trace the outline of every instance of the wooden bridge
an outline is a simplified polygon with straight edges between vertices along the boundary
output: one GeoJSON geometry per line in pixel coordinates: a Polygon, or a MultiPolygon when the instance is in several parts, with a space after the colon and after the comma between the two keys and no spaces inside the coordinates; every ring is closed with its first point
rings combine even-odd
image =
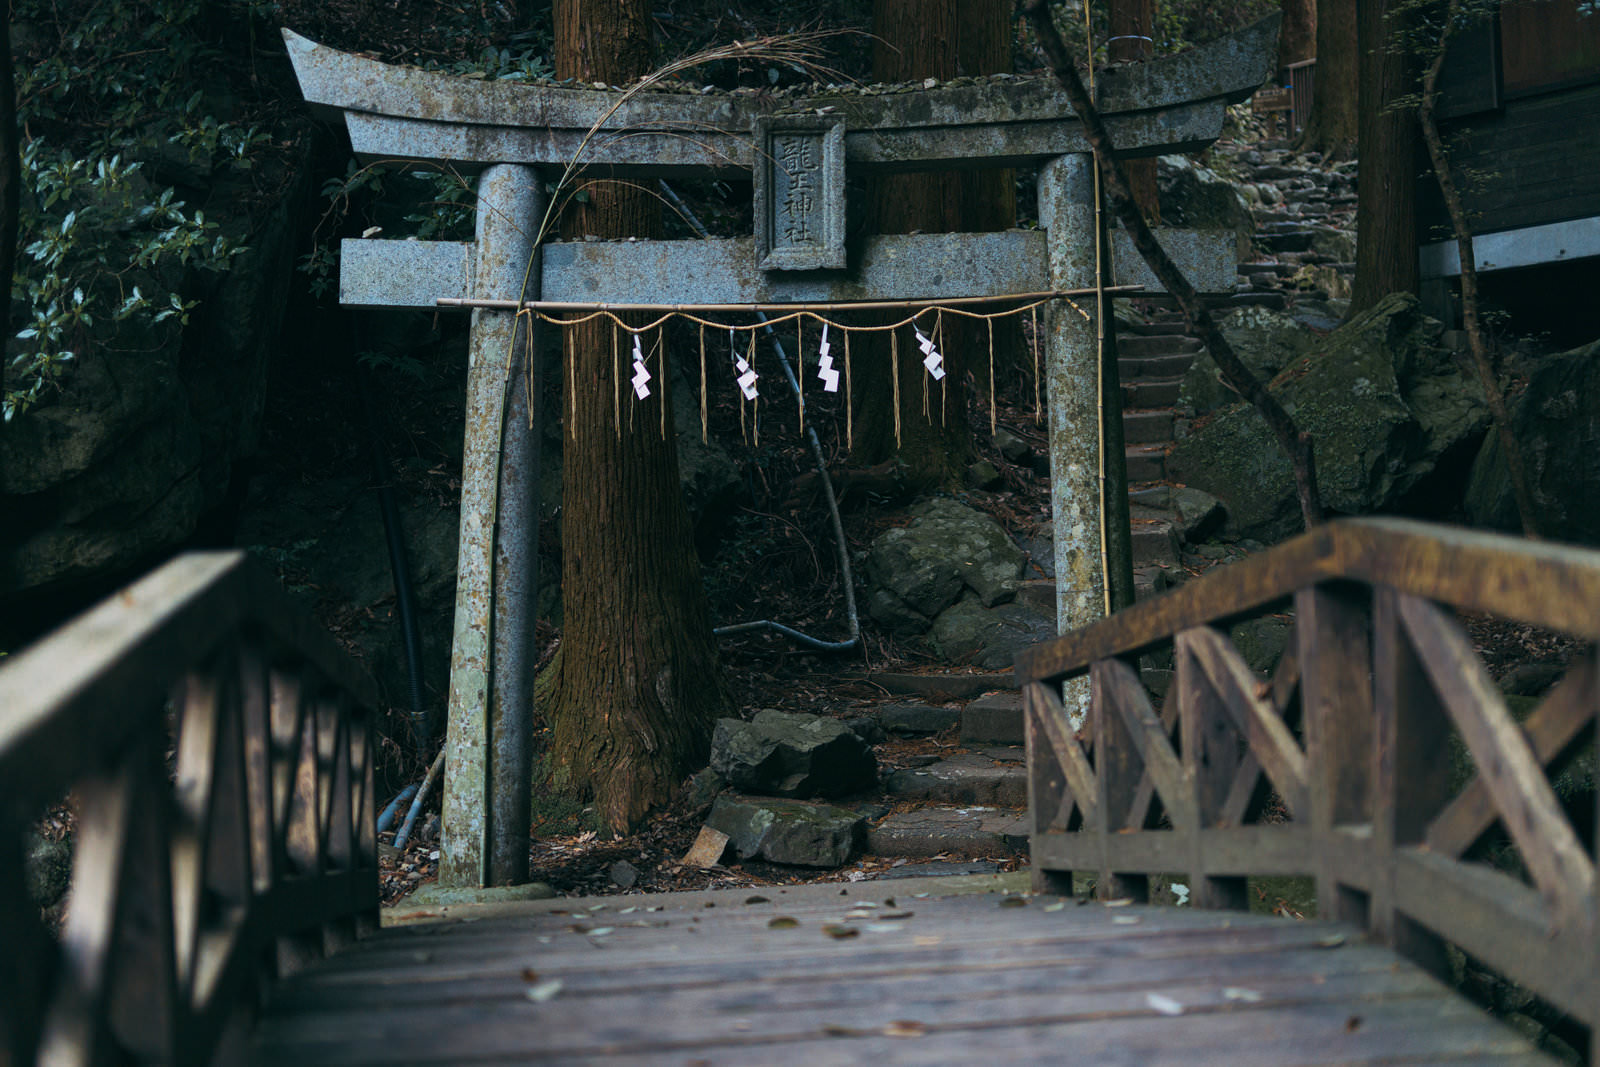
{"type": "Polygon", "coordinates": [[[1593,644],[1600,636],[1600,553],[1403,522],[1339,522],[1030,651],[1017,665],[1027,695],[1033,892],[1003,892],[984,884],[891,882],[433,910],[378,928],[369,682],[238,553],[191,555],[169,565],[0,667],[0,831],[13,848],[39,810],[71,791],[78,813],[74,886],[59,939],[42,927],[12,856],[0,866],[0,1063],[219,1062],[939,1063],[960,1061],[1229,1064],[1546,1062],[1527,1040],[1455,995],[1447,980],[1468,959],[1533,991],[1584,1033],[1600,1021],[1593,813],[1565,811],[1547,771],[1593,740],[1600,699],[1593,644]],[[1455,612],[1504,617],[1576,636],[1591,647],[1524,722],[1510,715],[1455,612]],[[1293,610],[1294,636],[1273,679],[1254,677],[1219,627],[1250,614],[1293,610]],[[1322,918],[1301,922],[1246,913],[1249,876],[1313,876],[1322,918]],[[1093,684],[1092,713],[1080,730],[1066,720],[1060,684],[1086,674],[1093,684]],[[1145,897],[1164,879],[1189,886],[1190,908],[1150,907],[1145,897]],[[1172,675],[1158,708],[1145,685],[1157,682],[1169,651],[1172,675]]]}

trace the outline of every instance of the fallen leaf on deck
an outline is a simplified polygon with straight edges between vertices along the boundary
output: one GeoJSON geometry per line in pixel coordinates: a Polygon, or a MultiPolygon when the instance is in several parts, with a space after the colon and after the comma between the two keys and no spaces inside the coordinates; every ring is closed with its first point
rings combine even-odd
{"type": "Polygon", "coordinates": [[[532,986],[525,991],[525,995],[530,1001],[543,1002],[550,1000],[558,994],[564,986],[561,979],[552,979],[532,986]]]}
{"type": "Polygon", "coordinates": [[[1047,912],[1054,912],[1063,910],[1065,907],[1065,901],[1058,901],[1056,902],[1045,906],[1043,910],[1047,912]]]}
{"type": "Polygon", "coordinates": [[[766,926],[771,929],[791,929],[800,926],[798,920],[787,916],[779,916],[771,919],[766,926]]]}
{"type": "Polygon", "coordinates": [[[747,905],[751,905],[762,904],[770,902],[769,898],[759,895],[755,895],[748,898],[743,902],[747,905]]]}
{"type": "Polygon", "coordinates": [[[1027,906],[1028,902],[1026,899],[1020,896],[1004,896],[998,903],[998,907],[1007,907],[1011,908],[1027,906]]]}
{"type": "Polygon", "coordinates": [[[877,917],[880,919],[887,921],[904,920],[913,917],[914,912],[908,910],[906,911],[886,912],[877,917]]]}
{"type": "Polygon", "coordinates": [[[860,932],[859,928],[847,926],[842,924],[829,924],[822,927],[822,931],[827,935],[835,939],[849,939],[858,937],[860,932]]]}
{"type": "Polygon", "coordinates": [[[1132,897],[1125,897],[1104,901],[1103,906],[1110,908],[1116,908],[1128,906],[1134,903],[1132,897]]]}
{"type": "Polygon", "coordinates": [[[590,937],[598,937],[608,935],[612,933],[614,928],[610,927],[597,927],[589,931],[590,937]]]}
{"type": "Polygon", "coordinates": [[[1262,998],[1262,994],[1254,990],[1237,987],[1228,987],[1223,990],[1223,997],[1228,1000],[1239,1001],[1249,1003],[1259,1002],[1262,998]]]}
{"type": "Polygon", "coordinates": [[[1323,948],[1336,948],[1342,946],[1346,940],[1345,934],[1333,934],[1319,939],[1315,943],[1316,947],[1323,948]]]}
{"type": "Polygon", "coordinates": [[[1122,925],[1129,925],[1138,924],[1141,920],[1136,916],[1117,916],[1112,919],[1113,924],[1122,925]]]}
{"type": "Polygon", "coordinates": [[[927,1029],[925,1024],[915,1020],[897,1020],[889,1023],[883,1029],[883,1033],[887,1036],[901,1038],[911,1038],[925,1036],[927,1029]]]}
{"type": "Polygon", "coordinates": [[[1156,1011],[1164,1015],[1175,1016],[1183,1014],[1184,1008],[1178,1001],[1163,995],[1151,993],[1147,995],[1146,999],[1149,1006],[1156,1011]]]}

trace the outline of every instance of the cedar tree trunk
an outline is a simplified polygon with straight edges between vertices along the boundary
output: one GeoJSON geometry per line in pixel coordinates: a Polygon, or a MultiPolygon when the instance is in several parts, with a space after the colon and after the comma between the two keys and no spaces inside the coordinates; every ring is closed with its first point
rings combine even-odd
{"type": "MultiPolygon", "coordinates": [[[[874,49],[873,77],[881,83],[1011,72],[1013,32],[1010,0],[873,0],[874,49]]],[[[958,484],[974,453],[967,413],[966,377],[970,373],[987,386],[989,341],[983,323],[946,315],[941,350],[947,374],[942,382],[934,382],[925,370],[911,330],[903,328],[899,337],[901,436],[898,453],[909,480],[920,488],[958,484]]],[[[980,171],[904,174],[871,180],[868,195],[871,229],[879,233],[999,231],[1016,225],[1015,171],[992,169],[980,171]]],[[[896,455],[893,387],[888,335],[862,333],[853,372],[857,375],[854,460],[871,465],[896,455]]],[[[996,368],[1011,367],[1017,329],[1013,320],[1001,319],[995,321],[996,368]]],[[[925,333],[935,320],[929,315],[922,321],[925,333]]]]}
{"type": "MultiPolygon", "coordinates": [[[[566,383],[562,538],[563,643],[549,707],[552,763],[571,789],[593,798],[605,824],[621,831],[670,797],[684,778],[704,763],[713,722],[730,704],[720,671],[687,513],[680,489],[675,446],[662,348],[648,358],[655,385],[646,401],[637,400],[631,388],[631,338],[598,321],[565,330],[564,373],[576,372],[566,383]]],[[[650,14],[648,0],[555,0],[556,76],[621,84],[648,72],[650,14]]],[[[659,227],[659,205],[652,196],[631,188],[602,184],[590,187],[590,202],[574,204],[563,222],[564,235],[649,236],[659,227]]],[[[643,338],[647,355],[661,337],[643,338]]]]}
{"type": "MultiPolygon", "coordinates": [[[[1154,0],[1111,0],[1109,11],[1110,40],[1108,44],[1108,59],[1113,63],[1146,61],[1153,58],[1154,0]]],[[[1152,157],[1125,160],[1123,164],[1132,194],[1147,222],[1153,227],[1161,222],[1157,178],[1157,160],[1152,157]]]]}
{"type": "Polygon", "coordinates": [[[1316,0],[1316,66],[1311,113],[1304,125],[1299,145],[1302,150],[1316,150],[1331,158],[1348,158],[1354,150],[1358,134],[1357,110],[1358,100],[1358,57],[1356,0],[1316,0]]]}
{"type": "Polygon", "coordinates": [[[1282,23],[1280,31],[1278,65],[1280,70],[1292,64],[1317,57],[1317,5],[1315,0],[1281,0],[1282,23]]]}
{"type": "Polygon", "coordinates": [[[1350,311],[1354,314],[1371,307],[1392,292],[1416,292],[1419,284],[1417,253],[1416,188],[1420,168],[1418,120],[1414,107],[1395,107],[1397,100],[1415,91],[1416,81],[1409,53],[1401,45],[1395,20],[1388,15],[1400,5],[1386,0],[1357,0],[1360,61],[1359,121],[1359,171],[1357,218],[1357,264],[1350,311]]]}

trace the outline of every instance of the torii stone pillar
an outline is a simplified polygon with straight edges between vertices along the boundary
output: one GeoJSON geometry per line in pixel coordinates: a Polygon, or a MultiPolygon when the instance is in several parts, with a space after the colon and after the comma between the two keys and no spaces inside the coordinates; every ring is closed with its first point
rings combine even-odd
{"type": "MultiPolygon", "coordinates": [[[[464,465],[445,759],[450,771],[445,780],[442,825],[448,828],[449,847],[441,850],[440,884],[456,887],[517,884],[528,881],[530,800],[531,732],[534,613],[525,606],[537,603],[539,425],[522,378],[531,382],[538,361],[527,358],[533,345],[528,316],[482,308],[472,311],[464,452],[483,461],[464,465]],[[516,832],[493,833],[495,826],[516,827],[516,832]]],[[[527,299],[538,299],[542,274],[533,243],[547,202],[538,170],[530,166],[499,164],[486,167],[479,179],[472,271],[479,284],[492,291],[519,293],[527,280],[527,299]]]]}
{"type": "MultiPolygon", "coordinates": [[[[1058,634],[1089,624],[1105,614],[1107,576],[1102,565],[1101,397],[1095,302],[1083,303],[1090,319],[1058,300],[1047,315],[1046,372],[1058,634]]],[[[1094,155],[1075,153],[1053,159],[1041,169],[1038,184],[1039,222],[1048,234],[1047,253],[1051,287],[1066,290],[1092,287],[1096,280],[1094,155]]],[[[1082,717],[1088,712],[1089,688],[1087,676],[1067,681],[1062,698],[1069,714],[1082,717]]]]}

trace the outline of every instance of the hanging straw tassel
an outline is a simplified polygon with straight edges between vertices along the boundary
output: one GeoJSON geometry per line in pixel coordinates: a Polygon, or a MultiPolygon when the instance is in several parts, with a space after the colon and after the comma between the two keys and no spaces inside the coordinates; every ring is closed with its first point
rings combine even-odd
{"type": "Polygon", "coordinates": [[[900,380],[899,369],[898,331],[891,331],[891,350],[893,391],[894,425],[896,448],[899,449],[901,442],[900,380]]]}
{"type": "Polygon", "coordinates": [[[566,387],[569,397],[568,435],[571,440],[576,441],[577,419],[577,397],[578,385],[576,372],[575,347],[569,334],[569,328],[562,324],[562,343],[568,354],[568,370],[566,387]]]}
{"type": "Polygon", "coordinates": [[[1032,335],[1031,344],[1034,369],[1035,401],[1035,425],[1041,425],[1043,421],[1042,412],[1040,372],[1040,356],[1041,338],[1039,332],[1039,323],[1037,307],[1031,309],[1032,327],[1032,335]]]}
{"type": "Polygon", "coordinates": [[[657,371],[661,385],[661,391],[658,400],[660,407],[660,434],[663,442],[666,438],[666,423],[668,407],[668,391],[669,385],[667,361],[667,353],[663,326],[657,328],[656,339],[656,346],[658,354],[657,371]]]}
{"type": "Polygon", "coordinates": [[[846,413],[847,423],[847,450],[853,451],[853,415],[852,392],[852,368],[850,354],[850,342],[851,332],[844,328],[845,350],[846,413]]]}
{"type": "Polygon", "coordinates": [[[619,441],[621,437],[620,399],[620,368],[619,337],[617,325],[613,324],[612,334],[614,412],[614,429],[619,441]]]}
{"type": "MultiPolygon", "coordinates": [[[[760,396],[758,392],[752,403],[752,441],[754,447],[759,448],[759,408],[760,396]]],[[[747,357],[752,372],[755,366],[757,343],[756,330],[752,327],[750,331],[750,343],[747,357]]]]}
{"type": "Polygon", "coordinates": [[[797,384],[798,424],[800,433],[804,435],[805,402],[803,390],[805,378],[804,374],[803,315],[798,315],[796,319],[797,384]]]}
{"type": "Polygon", "coordinates": [[[995,364],[993,318],[985,316],[985,321],[988,333],[989,389],[989,393],[991,412],[991,439],[997,434],[997,403],[995,393],[995,381],[994,362],[995,364]]]}
{"type": "Polygon", "coordinates": [[[698,326],[699,340],[700,366],[700,418],[702,425],[702,442],[706,444],[708,437],[707,384],[706,367],[705,326],[698,326]]]}

